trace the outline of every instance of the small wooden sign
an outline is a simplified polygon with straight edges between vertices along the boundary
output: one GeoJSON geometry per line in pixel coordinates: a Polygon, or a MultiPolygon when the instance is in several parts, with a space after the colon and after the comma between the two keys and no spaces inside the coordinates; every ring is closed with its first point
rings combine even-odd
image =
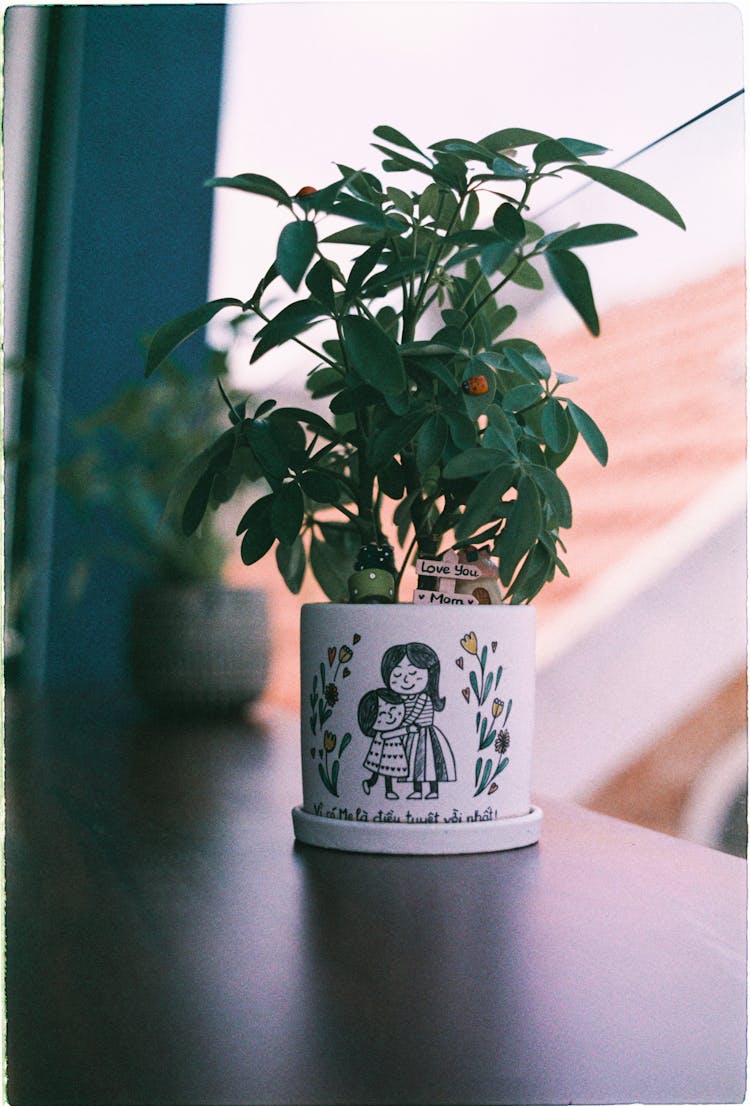
{"type": "Polygon", "coordinates": [[[443,591],[424,591],[420,589],[416,589],[413,594],[413,604],[446,605],[477,605],[477,601],[473,596],[447,592],[443,591]]]}
{"type": "Polygon", "coordinates": [[[476,564],[460,563],[456,560],[448,560],[448,553],[443,560],[437,560],[418,558],[416,562],[416,569],[418,574],[424,576],[430,576],[440,579],[480,579],[483,575],[481,570],[476,564]]]}
{"type": "Polygon", "coordinates": [[[448,605],[476,605],[477,601],[473,596],[457,594],[455,590],[456,580],[477,578],[482,574],[478,571],[474,572],[475,566],[460,564],[456,552],[449,549],[441,560],[418,558],[416,564],[419,575],[434,575],[439,581],[438,591],[429,591],[417,588],[413,594],[413,604],[448,605]],[[466,573],[466,569],[473,570],[466,573]]]}

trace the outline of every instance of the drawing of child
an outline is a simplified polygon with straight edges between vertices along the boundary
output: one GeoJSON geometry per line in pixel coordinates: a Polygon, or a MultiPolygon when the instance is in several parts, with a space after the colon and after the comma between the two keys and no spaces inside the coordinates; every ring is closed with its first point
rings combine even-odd
{"type": "Polygon", "coordinates": [[[444,710],[445,700],[439,693],[440,662],[437,653],[430,647],[420,642],[394,646],[387,650],[382,659],[381,672],[384,684],[401,698],[405,708],[403,721],[408,730],[405,748],[408,765],[408,779],[414,783],[414,790],[408,796],[409,800],[423,798],[423,783],[430,783],[426,798],[439,798],[439,783],[456,780],[455,758],[447,738],[434,724],[434,712],[444,710]]]}
{"type": "Polygon", "coordinates": [[[404,746],[407,731],[404,725],[405,706],[400,695],[386,688],[380,688],[367,692],[361,699],[358,708],[358,722],[363,733],[372,739],[364,764],[373,774],[362,782],[363,789],[368,795],[382,773],[384,778],[386,799],[398,799],[399,795],[393,790],[393,781],[408,779],[408,766],[404,746]]]}

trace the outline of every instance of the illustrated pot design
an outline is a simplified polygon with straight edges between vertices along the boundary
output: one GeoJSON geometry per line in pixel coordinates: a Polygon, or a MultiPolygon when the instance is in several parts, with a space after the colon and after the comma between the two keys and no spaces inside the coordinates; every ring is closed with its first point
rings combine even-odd
{"type": "Polygon", "coordinates": [[[530,800],[531,747],[534,722],[535,651],[535,611],[529,606],[478,605],[435,608],[415,605],[309,604],[302,607],[301,640],[301,735],[303,803],[292,812],[296,838],[308,844],[351,851],[415,854],[436,854],[493,851],[529,845],[538,841],[542,814],[530,800]]]}
{"type": "Polygon", "coordinates": [[[138,590],[133,599],[129,639],[131,678],[136,695],[160,714],[199,713],[209,715],[221,715],[237,713],[261,694],[266,684],[269,662],[269,628],[265,593],[257,589],[233,589],[220,584],[152,585],[138,590]]]}

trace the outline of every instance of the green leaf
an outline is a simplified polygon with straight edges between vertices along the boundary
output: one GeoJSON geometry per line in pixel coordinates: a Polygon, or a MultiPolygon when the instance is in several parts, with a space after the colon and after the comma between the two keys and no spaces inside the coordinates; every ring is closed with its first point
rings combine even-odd
{"type": "Polygon", "coordinates": [[[512,204],[504,203],[495,210],[493,217],[493,224],[498,235],[515,246],[523,242],[526,235],[526,229],[523,218],[512,204]]]}
{"type": "Polygon", "coordinates": [[[446,479],[460,479],[479,476],[496,469],[501,465],[508,462],[508,454],[494,448],[474,447],[456,455],[444,467],[443,474],[446,479]]]}
{"type": "Polygon", "coordinates": [[[456,540],[462,540],[468,538],[491,520],[498,517],[500,501],[505,493],[511,487],[516,473],[515,466],[505,464],[487,474],[477,485],[469,497],[462,515],[455,529],[456,540]]]}
{"type": "Polygon", "coordinates": [[[187,499],[182,516],[182,531],[185,536],[190,536],[197,530],[209,504],[214,477],[213,469],[209,468],[200,477],[187,499]]]}
{"type": "Polygon", "coordinates": [[[431,150],[458,154],[465,160],[478,160],[489,166],[494,156],[492,151],[478,144],[465,139],[456,138],[443,140],[430,146],[431,150]]]}
{"type": "Polygon", "coordinates": [[[467,199],[464,214],[460,221],[460,228],[467,231],[473,227],[479,215],[480,206],[478,197],[475,191],[471,191],[467,199]]]}
{"type": "Polygon", "coordinates": [[[279,434],[275,432],[270,422],[264,418],[253,420],[247,428],[247,436],[249,444],[262,467],[265,475],[277,479],[281,479],[288,474],[289,458],[279,434]]]}
{"type": "Polygon", "coordinates": [[[348,602],[348,579],[352,572],[356,551],[352,548],[348,557],[339,546],[326,541],[322,541],[313,534],[310,547],[310,565],[316,580],[329,600],[338,603],[348,602]]]}
{"type": "Polygon", "coordinates": [[[410,445],[413,439],[426,419],[428,414],[426,410],[415,410],[388,424],[385,428],[374,433],[367,446],[367,462],[376,473],[382,471],[397,454],[410,445]]]}
{"type": "Polygon", "coordinates": [[[538,491],[529,476],[521,476],[518,487],[518,495],[507,521],[495,547],[496,552],[499,556],[500,578],[503,585],[508,586],[521,559],[531,549],[537,538],[542,525],[542,514],[538,491]]]}
{"type": "Polygon", "coordinates": [[[546,255],[551,272],[559,288],[577,312],[592,335],[599,336],[600,326],[587,269],[581,260],[574,254],[564,250],[549,250],[546,255]]]}
{"type": "Polygon", "coordinates": [[[352,226],[333,233],[323,239],[323,243],[339,244],[370,245],[380,242],[385,243],[385,237],[382,230],[366,226],[352,226]]]}
{"type": "Polygon", "coordinates": [[[504,356],[513,369],[531,383],[535,383],[541,379],[548,380],[551,375],[551,369],[545,357],[539,349],[530,344],[520,349],[515,348],[509,344],[503,347],[504,356]]]}
{"type": "Polygon", "coordinates": [[[517,413],[525,409],[535,403],[542,395],[542,389],[539,384],[534,384],[533,383],[520,385],[511,389],[502,397],[502,407],[505,412],[517,413]]]}
{"type": "Polygon", "coordinates": [[[418,154],[425,156],[423,153],[411,140],[396,129],[388,125],[379,125],[374,128],[373,133],[375,136],[400,147],[409,149],[418,154]]]}
{"type": "Polygon", "coordinates": [[[491,168],[494,177],[501,180],[523,179],[528,176],[528,170],[523,166],[514,162],[510,159],[502,156],[498,156],[493,159],[491,168]]]}
{"type": "Polygon", "coordinates": [[[543,290],[544,286],[542,278],[536,269],[526,260],[522,261],[519,266],[515,267],[515,260],[506,264],[502,271],[504,275],[508,275],[512,273],[510,276],[511,281],[521,287],[537,291],[543,290]]]}
{"type": "Polygon", "coordinates": [[[307,287],[311,293],[328,311],[332,312],[335,307],[335,299],[332,278],[332,271],[328,262],[322,258],[310,269],[305,282],[307,287]]]}
{"type": "Polygon", "coordinates": [[[512,603],[528,602],[535,597],[544,585],[549,576],[549,570],[553,559],[549,551],[538,541],[524,560],[508,592],[512,603]]]}
{"type": "Polygon", "coordinates": [[[299,535],[292,544],[288,546],[278,543],[276,551],[276,560],[278,569],[290,592],[296,595],[301,589],[306,566],[306,555],[302,539],[299,535]]]}
{"type": "Polygon", "coordinates": [[[273,495],[271,514],[271,526],[276,537],[285,545],[291,545],[297,537],[301,528],[304,511],[304,501],[302,491],[298,483],[295,481],[282,484],[273,495]]]}
{"type": "Polygon", "coordinates": [[[378,483],[380,491],[389,498],[393,500],[400,501],[404,495],[405,485],[404,473],[400,464],[394,459],[378,473],[378,483]]]}
{"type": "Polygon", "coordinates": [[[391,202],[402,212],[408,215],[412,214],[414,206],[414,202],[409,194],[402,190],[393,186],[389,186],[386,190],[386,193],[391,202]]]}
{"type": "Polygon", "coordinates": [[[277,245],[276,264],[280,274],[293,290],[297,291],[305,272],[315,253],[317,242],[317,233],[315,225],[311,220],[296,220],[282,229],[277,245]]]}
{"type": "Polygon", "coordinates": [[[230,177],[221,177],[211,179],[205,182],[206,187],[228,187],[251,193],[265,196],[275,199],[281,204],[291,208],[292,201],[285,189],[275,181],[265,176],[251,173],[245,173],[230,177]]]}
{"type": "Polygon", "coordinates": [[[534,148],[533,155],[535,165],[539,168],[551,163],[568,163],[572,160],[577,160],[575,156],[567,147],[557,140],[551,139],[545,139],[534,148]]]}
{"type": "Polygon", "coordinates": [[[295,196],[294,200],[305,212],[318,211],[329,213],[334,210],[339,193],[347,182],[343,178],[323,188],[302,196],[295,196]]]}
{"type": "Polygon", "coordinates": [[[381,394],[369,384],[360,384],[353,387],[343,389],[331,399],[330,408],[331,412],[336,415],[347,414],[381,402],[381,394]]]}
{"type": "Polygon", "coordinates": [[[679,213],[669,200],[653,187],[640,179],[615,169],[585,165],[572,165],[567,168],[585,176],[624,196],[634,202],[645,207],[685,230],[685,224],[679,213]]]}
{"type": "Polygon", "coordinates": [[[571,249],[600,244],[630,238],[637,236],[637,232],[625,226],[617,224],[594,224],[587,226],[574,228],[563,232],[556,236],[553,242],[548,246],[548,250],[571,249]]]}
{"type": "Polygon", "coordinates": [[[344,197],[338,202],[333,210],[336,215],[353,220],[362,225],[374,228],[380,231],[394,231],[401,234],[408,226],[406,221],[401,218],[385,214],[380,207],[369,202],[348,197],[344,197]]]}
{"type": "Polygon", "coordinates": [[[507,128],[491,134],[480,140],[480,145],[496,152],[537,144],[549,138],[549,136],[543,133],[523,128],[507,128]]]}
{"type": "Polygon", "coordinates": [[[597,461],[603,466],[606,466],[608,459],[608,447],[603,434],[593,419],[582,409],[570,400],[566,400],[568,410],[576,427],[597,461]]]}
{"type": "Polygon", "coordinates": [[[320,503],[337,503],[341,497],[341,489],[335,478],[327,473],[308,471],[300,474],[299,481],[304,492],[310,499],[320,503]]]}
{"type": "Polygon", "coordinates": [[[433,173],[431,167],[406,156],[397,151],[395,151],[376,143],[372,143],[373,146],[387,156],[388,160],[382,163],[385,171],[396,172],[406,171],[412,169],[426,174],[432,177],[433,173]]]}
{"type": "Polygon", "coordinates": [[[241,556],[244,564],[249,565],[254,563],[265,555],[274,543],[274,537],[271,525],[271,514],[273,495],[269,494],[254,502],[244,515],[237,529],[238,535],[244,531],[244,535],[241,546],[241,556]]]}
{"type": "Polygon", "coordinates": [[[223,309],[231,306],[243,309],[243,302],[233,298],[221,298],[207,303],[165,324],[156,331],[149,345],[145,373],[146,377],[150,376],[169,356],[179,345],[194,333],[209,322],[223,309]]]}
{"type": "Polygon", "coordinates": [[[448,427],[441,414],[437,413],[430,416],[419,429],[416,439],[416,460],[418,469],[423,473],[440,459],[448,437],[448,427]]]}
{"type": "Polygon", "coordinates": [[[456,381],[452,372],[443,362],[436,357],[420,357],[417,363],[420,370],[425,372],[439,380],[448,390],[452,394],[458,394],[459,386],[456,381]]]}
{"type": "Polygon", "coordinates": [[[367,277],[377,264],[385,245],[384,241],[380,241],[367,249],[357,257],[352,266],[346,284],[347,297],[351,297],[356,295],[367,277]]]}
{"type": "Polygon", "coordinates": [[[453,410],[443,410],[443,414],[448,424],[451,438],[456,447],[461,450],[472,448],[477,444],[477,429],[475,424],[464,412],[453,410]]]}
{"type": "Polygon", "coordinates": [[[574,155],[578,157],[585,157],[599,155],[608,152],[608,148],[600,145],[572,138],[559,138],[558,142],[571,152],[574,155]]]}
{"type": "Polygon", "coordinates": [[[397,395],[405,390],[407,382],[398,346],[379,326],[368,319],[354,315],[347,315],[341,323],[344,342],[353,368],[362,379],[385,395],[397,395]]]}
{"type": "Polygon", "coordinates": [[[293,301],[285,307],[259,331],[255,337],[257,344],[251,356],[251,365],[267,352],[307,329],[314,319],[320,319],[325,311],[319,301],[311,299],[293,301]]]}
{"type": "Polygon", "coordinates": [[[557,523],[559,527],[566,529],[572,527],[572,508],[569,494],[566,487],[557,475],[551,470],[545,467],[536,465],[528,465],[527,471],[548,502],[554,514],[557,523]]]}
{"type": "Polygon", "coordinates": [[[278,278],[279,275],[275,260],[258,284],[250,299],[244,305],[246,309],[250,308],[257,309],[261,299],[266,290],[273,281],[278,278]]]}
{"type": "Polygon", "coordinates": [[[569,425],[563,408],[557,399],[552,398],[543,405],[541,416],[541,429],[547,444],[554,453],[562,453],[568,442],[569,432],[569,425]]]}

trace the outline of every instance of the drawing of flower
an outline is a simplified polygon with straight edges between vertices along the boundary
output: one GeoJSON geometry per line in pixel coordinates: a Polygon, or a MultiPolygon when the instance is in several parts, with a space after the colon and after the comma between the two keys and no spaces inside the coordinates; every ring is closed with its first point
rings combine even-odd
{"type": "Polygon", "coordinates": [[[338,780],[341,756],[351,741],[351,732],[344,733],[340,740],[334,730],[323,729],[333,716],[340,701],[339,679],[343,680],[351,675],[351,669],[345,665],[354,659],[354,649],[362,637],[355,633],[351,647],[347,644],[327,646],[328,672],[324,660],[320,660],[319,673],[313,673],[309,702],[310,706],[309,725],[310,731],[320,743],[316,748],[310,748],[313,758],[319,755],[318,771],[324,786],[334,796],[338,796],[338,780]]]}
{"type": "Polygon", "coordinates": [[[494,743],[495,750],[502,756],[507,752],[510,744],[510,735],[507,729],[501,729],[494,743]]]}
{"type": "MultiPolygon", "coordinates": [[[[469,688],[462,688],[462,695],[468,704],[473,697],[476,703],[475,727],[478,743],[478,755],[475,766],[475,797],[486,791],[493,795],[498,789],[497,777],[505,770],[509,762],[505,754],[510,746],[510,735],[507,728],[496,729],[496,725],[506,727],[513,700],[506,701],[497,695],[503,672],[503,664],[488,663],[490,653],[487,645],[481,645],[475,632],[471,631],[460,640],[461,647],[475,660],[467,665],[469,669],[469,688]]],[[[492,653],[497,643],[492,642],[492,653]]],[[[463,668],[463,663],[456,662],[463,668]]]]}

